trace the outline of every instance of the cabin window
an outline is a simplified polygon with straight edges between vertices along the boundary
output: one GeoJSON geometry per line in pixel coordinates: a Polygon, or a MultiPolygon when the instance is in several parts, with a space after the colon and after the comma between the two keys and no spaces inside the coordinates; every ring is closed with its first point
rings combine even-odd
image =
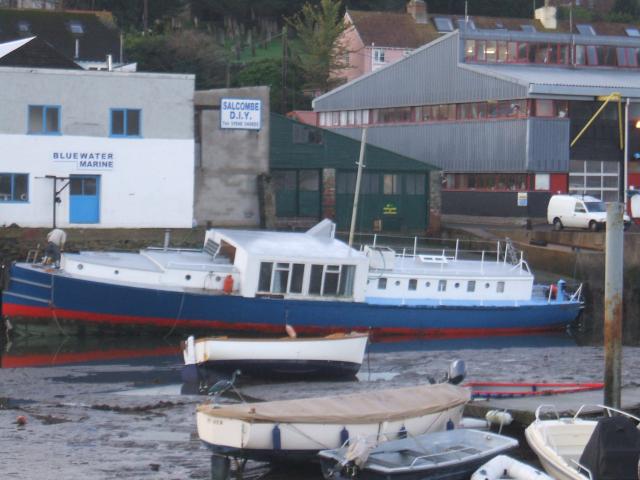
{"type": "Polygon", "coordinates": [[[293,264],[291,279],[290,290],[289,288],[290,293],[302,293],[302,289],[304,273],[304,264],[293,264]]]}
{"type": "Polygon", "coordinates": [[[258,290],[262,292],[268,292],[270,291],[272,271],[273,269],[273,263],[269,262],[261,262],[260,269],[258,290]]]}
{"type": "Polygon", "coordinates": [[[337,265],[328,265],[325,267],[324,282],[322,293],[324,295],[337,295],[338,291],[338,287],[340,272],[340,267],[337,265]]]}
{"type": "Polygon", "coordinates": [[[311,274],[309,290],[309,294],[315,294],[320,295],[322,288],[322,283],[323,265],[312,265],[311,270],[311,274]]]}
{"type": "Polygon", "coordinates": [[[417,290],[417,279],[410,279],[408,283],[408,290],[414,291],[417,290]]]}
{"type": "Polygon", "coordinates": [[[498,293],[504,293],[505,286],[505,282],[503,281],[498,281],[496,287],[497,294],[498,293]]]}
{"type": "Polygon", "coordinates": [[[271,284],[271,293],[286,293],[289,276],[289,268],[290,264],[286,263],[276,263],[276,266],[273,272],[273,278],[271,284]]]}
{"type": "Polygon", "coordinates": [[[467,292],[475,292],[476,282],[474,281],[468,281],[467,286],[467,292]]]}
{"type": "Polygon", "coordinates": [[[385,278],[379,278],[378,281],[378,289],[382,290],[386,289],[387,283],[387,279],[385,278]]]}
{"type": "Polygon", "coordinates": [[[447,281],[445,280],[439,280],[438,285],[438,290],[439,292],[443,292],[446,291],[447,283],[447,281]]]}
{"type": "Polygon", "coordinates": [[[341,270],[339,290],[339,296],[352,296],[353,292],[353,287],[355,275],[355,265],[342,265],[341,270]]]}

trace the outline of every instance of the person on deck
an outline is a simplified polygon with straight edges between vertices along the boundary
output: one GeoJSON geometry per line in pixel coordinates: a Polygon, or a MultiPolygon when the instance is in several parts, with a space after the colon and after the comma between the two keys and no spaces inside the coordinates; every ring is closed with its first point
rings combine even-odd
{"type": "Polygon", "coordinates": [[[61,252],[64,248],[64,245],[66,241],[66,233],[61,229],[55,228],[47,234],[47,246],[44,252],[45,258],[45,263],[53,263],[55,268],[59,268],[60,264],[61,252]]]}

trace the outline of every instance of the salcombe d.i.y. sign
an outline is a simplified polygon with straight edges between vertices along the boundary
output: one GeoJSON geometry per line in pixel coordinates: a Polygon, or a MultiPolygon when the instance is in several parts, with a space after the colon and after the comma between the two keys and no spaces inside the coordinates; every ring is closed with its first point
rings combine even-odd
{"type": "Polygon", "coordinates": [[[241,129],[260,130],[261,126],[261,110],[262,104],[261,100],[257,99],[222,98],[220,108],[220,125],[222,129],[241,129]]]}

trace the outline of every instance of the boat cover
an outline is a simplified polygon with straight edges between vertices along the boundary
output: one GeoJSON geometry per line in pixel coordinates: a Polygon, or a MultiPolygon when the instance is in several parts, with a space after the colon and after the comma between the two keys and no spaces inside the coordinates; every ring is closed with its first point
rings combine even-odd
{"type": "Polygon", "coordinates": [[[215,408],[209,404],[199,405],[198,412],[215,417],[232,418],[249,422],[298,423],[348,423],[353,424],[376,423],[411,418],[444,411],[467,403],[470,399],[470,390],[449,384],[437,384],[382,390],[374,390],[345,395],[255,403],[237,404],[215,408]]]}
{"type": "Polygon", "coordinates": [[[589,469],[592,474],[593,480],[638,480],[638,462],[640,451],[640,433],[631,419],[622,415],[600,419],[586,446],[580,459],[580,464],[589,469]]]}

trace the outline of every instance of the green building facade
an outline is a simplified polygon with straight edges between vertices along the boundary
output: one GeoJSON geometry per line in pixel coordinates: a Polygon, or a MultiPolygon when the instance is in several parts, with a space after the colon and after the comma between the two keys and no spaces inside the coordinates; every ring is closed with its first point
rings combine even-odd
{"type": "MultiPolygon", "coordinates": [[[[349,230],[351,219],[360,146],[359,141],[327,130],[301,123],[280,115],[272,113],[270,117],[270,170],[274,194],[277,223],[281,225],[304,222],[312,223],[323,218],[333,218],[339,230],[349,230]]],[[[356,229],[357,231],[422,232],[439,228],[440,171],[434,166],[370,145],[366,145],[356,229]]]]}

